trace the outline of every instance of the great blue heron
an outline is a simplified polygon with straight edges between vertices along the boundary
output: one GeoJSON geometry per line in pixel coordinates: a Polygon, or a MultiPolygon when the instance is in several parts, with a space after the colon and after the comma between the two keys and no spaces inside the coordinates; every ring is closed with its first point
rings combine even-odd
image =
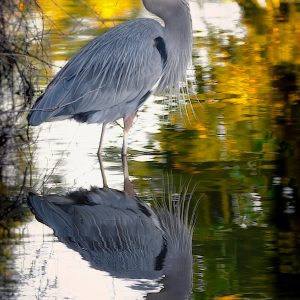
{"type": "Polygon", "coordinates": [[[37,196],[32,194],[29,198],[29,204],[37,219],[52,228],[57,237],[70,248],[80,253],[82,257],[90,263],[91,267],[110,273],[112,277],[135,279],[149,279],[153,280],[162,278],[163,288],[160,293],[149,293],[146,299],[181,300],[188,299],[192,286],[192,233],[193,227],[192,218],[188,220],[187,213],[190,199],[183,196],[180,200],[176,197],[175,206],[171,197],[168,205],[157,206],[152,209],[144,203],[135,195],[108,188],[93,188],[89,191],[85,190],[76,191],[64,196],[55,195],[37,196]]]}
{"type": "Polygon", "coordinates": [[[174,89],[185,76],[188,63],[191,58],[192,24],[189,7],[187,0],[143,0],[145,8],[163,20],[164,26],[152,19],[144,18],[128,21],[109,30],[86,45],[61,69],[48,86],[44,94],[39,97],[33,107],[28,119],[30,125],[37,126],[44,122],[72,118],[80,122],[95,123],[103,123],[98,152],[100,154],[106,124],[124,118],[124,130],[122,154],[127,155],[127,137],[137,111],[147,98],[156,91],[165,91],[174,89]]]}

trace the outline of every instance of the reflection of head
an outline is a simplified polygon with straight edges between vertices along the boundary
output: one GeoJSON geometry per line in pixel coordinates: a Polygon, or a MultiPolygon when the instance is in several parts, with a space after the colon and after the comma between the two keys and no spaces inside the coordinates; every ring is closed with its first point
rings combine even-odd
{"type": "MultiPolygon", "coordinates": [[[[70,248],[80,253],[83,258],[89,262],[93,268],[108,272],[114,277],[138,279],[156,279],[165,275],[163,282],[165,287],[161,293],[169,293],[169,289],[173,288],[175,295],[180,295],[180,298],[174,298],[171,292],[170,297],[166,294],[164,299],[184,299],[190,293],[192,273],[191,228],[184,220],[184,216],[179,213],[180,209],[171,211],[165,207],[157,207],[153,210],[136,196],[131,196],[127,193],[107,188],[102,189],[94,188],[89,191],[82,190],[74,192],[66,196],[50,195],[42,197],[33,195],[29,196],[29,203],[37,219],[44,223],[53,229],[56,236],[70,248]]],[[[152,294],[148,296],[156,299],[156,294],[152,294]]]]}

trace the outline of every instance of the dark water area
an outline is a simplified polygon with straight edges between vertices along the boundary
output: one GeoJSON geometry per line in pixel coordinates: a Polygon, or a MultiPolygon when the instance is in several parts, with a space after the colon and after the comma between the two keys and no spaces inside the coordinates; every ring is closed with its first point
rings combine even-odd
{"type": "MultiPolygon", "coordinates": [[[[188,90],[179,102],[171,101],[160,95],[149,99],[141,109],[129,136],[128,168],[132,187],[127,181],[124,194],[124,163],[121,158],[122,130],[116,123],[109,126],[105,137],[103,164],[109,187],[103,190],[101,170],[96,155],[102,126],[79,124],[72,120],[46,124],[26,130],[26,113],[13,113],[11,90],[6,81],[1,80],[0,190],[0,299],[212,299],[225,300],[248,299],[300,299],[300,117],[300,7],[297,1],[190,1],[194,29],[193,62],[188,71],[188,90]],[[146,225],[151,234],[145,234],[138,222],[144,222],[151,214],[155,223],[146,225]],[[192,235],[186,222],[195,211],[195,227],[192,235]],[[155,225],[156,217],[165,224],[165,237],[155,225]],[[168,213],[155,203],[169,202],[173,209],[168,213]],[[118,221],[127,211],[131,217],[122,223],[110,221],[114,215],[118,221]],[[180,202],[187,215],[180,219],[178,209],[180,202]],[[155,255],[155,273],[149,257],[155,255]],[[9,109],[11,114],[2,114],[9,109]],[[108,237],[100,232],[112,234],[108,237]]],[[[133,18],[149,16],[139,1],[92,1],[80,2],[68,0],[60,2],[39,0],[37,12],[30,15],[32,28],[43,33],[43,47],[42,58],[50,64],[33,63],[36,68],[32,82],[38,95],[68,58],[89,40],[116,24],[133,18]]],[[[40,41],[31,45],[35,54],[39,53],[40,41]]],[[[15,103],[22,103],[22,92],[16,92],[15,103]]],[[[1,65],[6,64],[0,53],[1,65]]]]}

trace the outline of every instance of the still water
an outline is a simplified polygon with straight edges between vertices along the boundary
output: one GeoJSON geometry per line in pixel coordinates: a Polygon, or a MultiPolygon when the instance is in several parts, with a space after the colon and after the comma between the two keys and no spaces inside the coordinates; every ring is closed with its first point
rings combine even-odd
{"type": "MultiPolygon", "coordinates": [[[[4,200],[2,218],[9,212],[10,218],[1,220],[0,243],[0,299],[184,299],[186,294],[191,299],[300,299],[300,216],[299,197],[300,175],[300,66],[300,6],[294,1],[190,1],[194,30],[193,63],[188,72],[190,101],[179,105],[161,96],[151,98],[141,109],[129,138],[128,168],[134,190],[141,200],[153,207],[153,200],[167,199],[191,202],[190,217],[195,206],[196,222],[192,238],[189,230],[172,233],[176,237],[168,245],[173,245],[178,259],[159,268],[163,272],[137,274],[136,267],[142,265],[147,270],[147,258],[140,264],[130,256],[124,259],[130,248],[124,246],[122,254],[113,254],[114,265],[104,262],[107,256],[97,248],[101,235],[95,229],[98,223],[113,231],[105,221],[101,207],[106,196],[134,210],[139,200],[126,198],[116,190],[123,190],[124,179],[121,156],[122,130],[116,123],[110,126],[105,138],[103,163],[110,190],[102,190],[102,178],[96,153],[102,126],[80,124],[70,121],[47,124],[29,130],[29,141],[3,152],[1,171],[1,194],[4,200]],[[31,206],[40,223],[29,210],[25,201],[16,208],[7,209],[21,194],[26,199],[29,191],[42,195],[58,195],[51,198],[31,200],[31,206]],[[73,200],[60,197],[75,191],[73,200]],[[77,206],[71,201],[85,197],[77,206]],[[181,248],[185,248],[185,255],[179,256],[181,248]]],[[[45,54],[53,66],[42,70],[39,76],[40,90],[44,89],[49,80],[78,48],[108,28],[129,19],[148,16],[139,1],[50,1],[38,0],[44,15],[36,14],[35,25],[41,29],[44,20],[45,54]]],[[[127,231],[128,239],[134,244],[134,233],[145,237],[143,243],[155,248],[155,243],[137,229],[133,232],[127,231]]]]}

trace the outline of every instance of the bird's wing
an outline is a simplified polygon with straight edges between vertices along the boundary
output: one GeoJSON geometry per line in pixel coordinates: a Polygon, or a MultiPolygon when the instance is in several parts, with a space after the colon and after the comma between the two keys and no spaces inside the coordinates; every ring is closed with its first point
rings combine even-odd
{"type": "Polygon", "coordinates": [[[152,218],[149,217],[142,212],[137,204],[138,199],[132,198],[125,194],[114,190],[105,189],[97,191],[84,191],[76,192],[64,197],[56,195],[52,195],[41,197],[32,194],[29,198],[29,204],[37,219],[50,227],[54,230],[56,236],[70,248],[80,253],[84,259],[88,260],[91,264],[95,268],[107,271],[116,276],[123,276],[135,278],[154,278],[161,274],[155,268],[155,261],[162,251],[163,241],[162,231],[152,222],[152,218]]]}
{"type": "Polygon", "coordinates": [[[45,92],[36,103],[29,118],[30,124],[35,125],[59,116],[71,117],[75,115],[93,111],[106,110],[117,106],[121,110],[125,108],[122,104],[139,101],[151,90],[161,77],[166,53],[164,53],[163,28],[158,22],[150,19],[139,19],[124,23],[109,30],[104,34],[90,42],[75,55],[56,76],[49,85],[45,92]],[[160,43],[158,48],[157,39],[160,43]]]}

